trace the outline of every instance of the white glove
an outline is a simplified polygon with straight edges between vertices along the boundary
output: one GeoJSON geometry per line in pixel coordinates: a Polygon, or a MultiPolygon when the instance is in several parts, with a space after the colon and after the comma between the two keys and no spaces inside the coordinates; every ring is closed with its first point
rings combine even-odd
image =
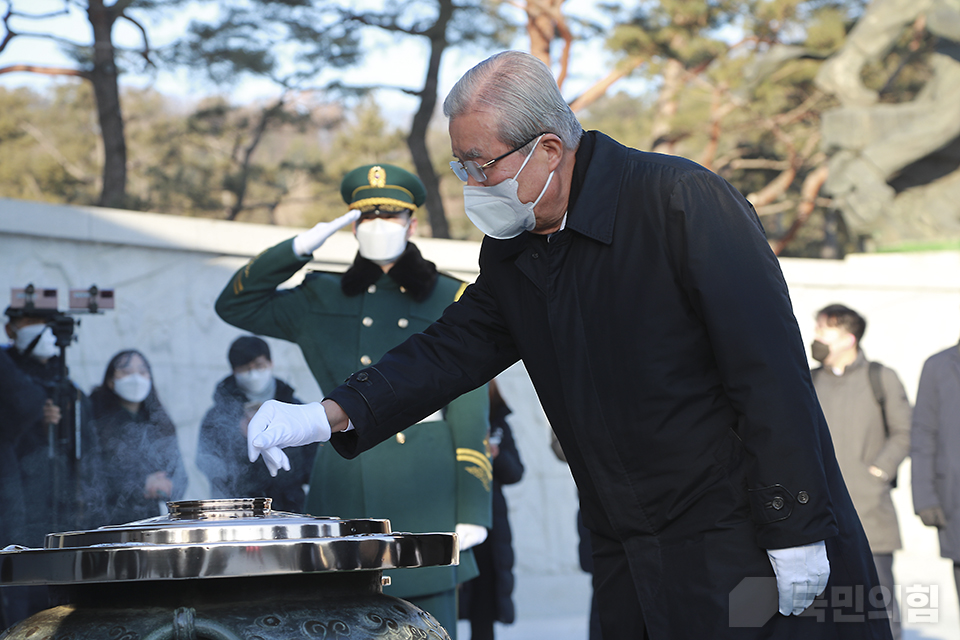
{"type": "Polygon", "coordinates": [[[784,615],[798,615],[811,605],[815,597],[823,593],[826,587],[830,572],[830,568],[824,541],[783,549],[768,549],[767,552],[777,579],[779,598],[779,612],[784,615]]]}
{"type": "Polygon", "coordinates": [[[473,524],[461,523],[456,525],[455,531],[459,539],[459,547],[461,551],[465,550],[484,542],[488,535],[488,530],[482,526],[473,524]]]}
{"type": "Polygon", "coordinates": [[[290,471],[290,463],[282,448],[307,445],[316,442],[325,442],[331,438],[331,429],[323,406],[316,402],[304,405],[289,404],[269,399],[260,408],[251,420],[247,428],[248,456],[252,464],[261,454],[271,476],[275,477],[280,468],[290,471]]]}
{"type": "Polygon", "coordinates": [[[317,223],[314,227],[299,234],[294,238],[293,248],[296,255],[303,256],[312,255],[330,236],[343,227],[357,220],[361,214],[359,210],[353,209],[332,221],[317,223]]]}

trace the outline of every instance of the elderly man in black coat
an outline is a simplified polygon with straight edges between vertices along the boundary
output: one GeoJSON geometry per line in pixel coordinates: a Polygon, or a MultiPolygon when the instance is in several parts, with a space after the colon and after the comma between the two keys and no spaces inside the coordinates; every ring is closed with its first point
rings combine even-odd
{"type": "Polygon", "coordinates": [[[450,165],[464,182],[465,212],[484,233],[478,278],[433,326],[392,350],[379,362],[352,375],[317,408],[266,404],[250,424],[250,453],[276,468],[285,448],[327,438],[347,458],[369,448],[522,359],[566,455],[580,493],[583,519],[591,534],[595,570],[593,575],[604,637],[620,639],[787,638],[890,638],[890,632],[869,547],[841,476],[814,390],[785,282],[752,207],[729,183],[688,160],[632,150],[597,132],[583,132],[545,65],[526,53],[503,52],[477,65],[461,78],[444,102],[455,161],[450,165]]]}

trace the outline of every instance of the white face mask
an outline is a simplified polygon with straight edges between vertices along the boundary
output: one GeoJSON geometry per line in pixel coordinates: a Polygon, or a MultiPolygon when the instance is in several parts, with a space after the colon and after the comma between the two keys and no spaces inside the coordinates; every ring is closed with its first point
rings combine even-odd
{"type": "Polygon", "coordinates": [[[135,403],[139,403],[146,399],[150,392],[152,387],[152,382],[149,377],[139,374],[133,373],[120,378],[115,378],[113,390],[119,397],[128,402],[135,403]]]}
{"type": "Polygon", "coordinates": [[[45,360],[57,355],[58,351],[56,344],[56,339],[50,327],[44,324],[34,324],[20,327],[16,332],[15,342],[15,346],[21,353],[26,352],[33,340],[40,336],[30,355],[35,358],[41,360],[45,360]]]}
{"type": "Polygon", "coordinates": [[[409,220],[403,225],[402,225],[379,218],[359,223],[356,229],[356,235],[359,245],[359,252],[362,257],[375,263],[383,265],[394,262],[405,250],[407,243],[407,233],[409,226],[409,220]]]}
{"type": "Polygon", "coordinates": [[[251,370],[234,374],[235,378],[240,389],[249,395],[258,395],[262,393],[266,390],[273,378],[272,368],[265,368],[261,369],[251,369],[251,370]]]}
{"type": "Polygon", "coordinates": [[[534,209],[545,193],[554,175],[552,170],[541,192],[533,203],[522,203],[518,196],[519,185],[516,179],[532,156],[534,150],[542,137],[542,134],[537,140],[515,176],[492,186],[477,187],[471,186],[463,186],[466,215],[484,234],[496,239],[509,239],[517,236],[525,230],[533,230],[536,225],[534,209]]]}

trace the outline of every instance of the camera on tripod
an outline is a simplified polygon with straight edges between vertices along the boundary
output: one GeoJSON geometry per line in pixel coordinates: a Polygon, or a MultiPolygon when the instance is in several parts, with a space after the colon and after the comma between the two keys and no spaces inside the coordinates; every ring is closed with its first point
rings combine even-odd
{"type": "Polygon", "coordinates": [[[79,325],[79,320],[75,320],[70,314],[79,314],[83,313],[98,314],[104,310],[115,309],[114,289],[101,289],[94,285],[86,289],[69,289],[68,309],[66,312],[59,311],[57,288],[39,288],[29,283],[25,288],[11,288],[11,303],[6,312],[9,317],[43,317],[48,319],[47,323],[57,339],[57,346],[64,348],[70,345],[73,339],[74,324],[79,325]]]}

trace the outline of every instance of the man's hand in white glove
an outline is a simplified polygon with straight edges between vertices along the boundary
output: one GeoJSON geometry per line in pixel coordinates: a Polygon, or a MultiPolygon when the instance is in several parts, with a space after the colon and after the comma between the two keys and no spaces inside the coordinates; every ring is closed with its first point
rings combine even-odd
{"type": "Polygon", "coordinates": [[[249,460],[252,464],[261,454],[271,476],[275,477],[280,468],[290,471],[289,460],[282,450],[284,448],[328,441],[332,435],[324,407],[316,402],[304,405],[289,404],[269,399],[260,408],[251,420],[247,430],[249,460]]]}
{"type": "Polygon", "coordinates": [[[456,525],[455,531],[458,536],[460,550],[463,551],[484,542],[488,535],[488,530],[483,526],[472,524],[461,523],[456,525]]]}
{"type": "Polygon", "coordinates": [[[299,234],[294,238],[293,245],[294,252],[300,256],[309,256],[321,246],[330,236],[343,227],[356,221],[361,215],[359,210],[353,209],[332,221],[318,223],[312,228],[299,234]]]}
{"type": "Polygon", "coordinates": [[[798,615],[811,605],[815,597],[823,593],[826,587],[830,572],[830,567],[824,541],[802,546],[782,549],[768,549],[767,552],[777,579],[780,613],[784,615],[798,615]]]}

